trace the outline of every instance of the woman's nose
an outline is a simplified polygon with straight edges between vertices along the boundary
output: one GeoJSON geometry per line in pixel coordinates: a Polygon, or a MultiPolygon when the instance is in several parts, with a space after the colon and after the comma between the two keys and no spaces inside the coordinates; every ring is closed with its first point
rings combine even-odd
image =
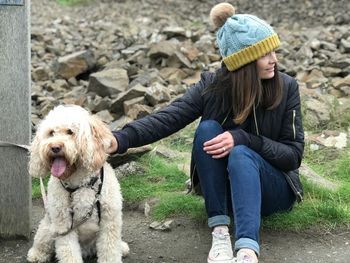
{"type": "Polygon", "coordinates": [[[275,52],[270,52],[269,57],[269,62],[272,63],[276,63],[277,61],[277,57],[275,52]]]}

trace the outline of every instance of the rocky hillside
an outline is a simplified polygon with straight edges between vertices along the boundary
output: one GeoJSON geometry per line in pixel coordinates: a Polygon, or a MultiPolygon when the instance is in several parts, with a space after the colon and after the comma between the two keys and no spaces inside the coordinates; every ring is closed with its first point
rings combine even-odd
{"type": "MultiPolygon", "coordinates": [[[[215,42],[215,34],[208,15],[212,6],[220,1],[198,0],[189,1],[181,0],[158,0],[90,1],[86,4],[72,7],[65,7],[52,0],[32,0],[31,14],[32,64],[32,118],[34,126],[53,106],[64,103],[72,103],[81,105],[98,115],[114,129],[119,128],[127,122],[145,115],[163,106],[184,92],[192,84],[198,80],[200,72],[204,70],[215,70],[220,64],[220,57],[215,42]]],[[[230,2],[237,7],[237,13],[252,13],[272,23],[283,43],[278,51],[280,69],[297,78],[299,83],[303,101],[304,121],[307,130],[319,132],[307,138],[318,144],[340,147],[346,146],[350,116],[350,17],[348,13],[350,2],[346,0],[297,0],[293,1],[279,0],[240,1],[230,2]]]]}

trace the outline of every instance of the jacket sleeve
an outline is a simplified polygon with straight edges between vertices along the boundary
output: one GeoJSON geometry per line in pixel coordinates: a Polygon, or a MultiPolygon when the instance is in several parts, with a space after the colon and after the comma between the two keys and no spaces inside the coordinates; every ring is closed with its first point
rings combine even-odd
{"type": "Polygon", "coordinates": [[[250,147],[257,152],[274,166],[279,169],[286,172],[297,169],[301,164],[304,147],[304,133],[302,123],[300,99],[299,90],[297,82],[294,80],[289,82],[288,94],[286,108],[283,114],[282,123],[278,140],[275,141],[264,136],[259,136],[250,134],[251,142],[250,147]]]}
{"type": "Polygon", "coordinates": [[[197,83],[188,89],[184,95],[177,99],[167,106],[159,111],[142,118],[134,121],[124,126],[122,130],[112,132],[117,139],[119,146],[117,153],[124,153],[129,148],[142,146],[166,137],[176,132],[192,122],[202,115],[203,104],[202,99],[202,91],[209,83],[212,73],[206,72],[201,74],[201,80],[197,83]]]}

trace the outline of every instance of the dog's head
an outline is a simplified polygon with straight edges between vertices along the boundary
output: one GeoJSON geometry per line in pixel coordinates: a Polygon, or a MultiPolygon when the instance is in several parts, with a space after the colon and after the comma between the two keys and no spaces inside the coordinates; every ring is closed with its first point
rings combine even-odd
{"type": "Polygon", "coordinates": [[[35,177],[44,177],[50,173],[54,176],[63,179],[67,178],[77,169],[83,167],[91,171],[95,171],[101,168],[106,161],[108,148],[111,146],[112,134],[106,125],[96,117],[91,115],[80,106],[71,105],[54,107],[39,125],[35,136],[32,142],[30,152],[29,173],[35,177]]]}

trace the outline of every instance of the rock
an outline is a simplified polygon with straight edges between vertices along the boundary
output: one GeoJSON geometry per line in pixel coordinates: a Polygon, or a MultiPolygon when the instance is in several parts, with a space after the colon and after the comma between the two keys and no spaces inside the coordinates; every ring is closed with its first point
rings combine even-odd
{"type": "Polygon", "coordinates": [[[128,117],[134,120],[139,119],[148,115],[152,113],[153,112],[153,108],[147,105],[135,104],[134,103],[133,107],[128,110],[126,114],[128,117]]]}
{"type": "Polygon", "coordinates": [[[125,115],[122,116],[111,123],[110,122],[109,127],[112,131],[114,130],[118,130],[125,126],[125,125],[133,120],[133,119],[130,118],[125,115]]]}
{"type": "Polygon", "coordinates": [[[115,113],[121,113],[123,111],[124,105],[123,107],[123,102],[129,100],[140,97],[143,97],[146,93],[148,89],[140,84],[138,84],[126,91],[119,93],[117,97],[112,101],[111,109],[110,110],[115,113]]]}
{"type": "Polygon", "coordinates": [[[49,73],[48,69],[47,69],[43,67],[38,67],[32,70],[32,77],[34,81],[44,81],[49,80],[49,73]]]}
{"type": "Polygon", "coordinates": [[[127,177],[127,176],[140,174],[141,175],[145,172],[143,167],[141,165],[134,161],[130,161],[132,162],[125,163],[116,167],[114,170],[117,178],[127,177]]]}
{"type": "Polygon", "coordinates": [[[169,57],[173,55],[177,49],[177,44],[172,41],[161,41],[161,42],[153,44],[151,47],[151,48],[147,55],[151,58],[156,59],[154,58],[163,57],[169,57]]]}
{"type": "Polygon", "coordinates": [[[350,41],[345,39],[341,39],[340,44],[340,48],[343,53],[350,53],[350,41]]]}
{"type": "Polygon", "coordinates": [[[155,230],[166,231],[170,231],[172,227],[173,223],[173,220],[167,220],[162,222],[156,221],[152,222],[149,227],[155,230]]]}
{"type": "Polygon", "coordinates": [[[89,97],[87,106],[90,110],[92,112],[98,112],[106,110],[110,111],[110,107],[112,103],[111,99],[107,97],[101,97],[97,95],[92,99],[89,97]]]}
{"type": "Polygon", "coordinates": [[[134,108],[137,107],[136,104],[143,104],[145,103],[145,99],[143,95],[142,97],[137,97],[129,100],[125,100],[123,103],[123,107],[124,113],[125,114],[133,119],[134,119],[129,112],[134,108]]]}
{"type": "Polygon", "coordinates": [[[317,127],[324,127],[329,122],[331,118],[329,110],[329,105],[318,100],[314,99],[309,99],[305,101],[306,108],[305,111],[305,117],[304,115],[305,120],[304,122],[310,127],[316,128],[317,127]]]}
{"type": "Polygon", "coordinates": [[[169,84],[177,84],[181,83],[183,79],[187,77],[187,75],[183,70],[176,68],[162,68],[159,73],[164,80],[168,81],[169,84]]]}
{"type": "Polygon", "coordinates": [[[110,69],[91,74],[89,80],[88,91],[94,92],[102,97],[116,95],[122,92],[127,90],[129,82],[129,79],[126,70],[122,69],[114,68],[116,69],[110,69]]]}
{"type": "Polygon", "coordinates": [[[180,36],[185,38],[190,36],[187,36],[186,34],[186,30],[182,27],[177,27],[170,26],[163,28],[162,33],[166,34],[168,39],[173,37],[180,36]]]}
{"type": "Polygon", "coordinates": [[[147,89],[145,96],[146,100],[150,103],[150,105],[154,106],[160,103],[168,101],[172,98],[171,97],[167,90],[167,88],[159,83],[156,83],[147,89]]]}
{"type": "Polygon", "coordinates": [[[307,83],[324,83],[328,81],[328,79],[324,77],[323,73],[322,71],[317,69],[313,69],[310,73],[305,75],[305,76],[300,79],[300,81],[307,83]]]}
{"type": "Polygon", "coordinates": [[[336,191],[337,190],[339,186],[337,183],[330,181],[327,179],[319,175],[315,172],[308,166],[305,164],[303,162],[299,169],[302,176],[313,183],[317,185],[332,191],[336,191]]]}
{"type": "Polygon", "coordinates": [[[114,120],[114,117],[110,114],[108,110],[104,110],[97,112],[95,115],[99,118],[104,122],[108,124],[109,123],[114,120]]]}
{"type": "Polygon", "coordinates": [[[167,62],[167,66],[176,68],[180,68],[180,67],[184,66],[188,68],[192,68],[192,65],[188,58],[181,52],[180,51],[176,51],[168,58],[167,62]]]}
{"type": "Polygon", "coordinates": [[[88,51],[81,51],[62,57],[58,58],[57,62],[54,64],[53,68],[55,72],[55,74],[66,79],[70,79],[71,77],[75,77],[91,69],[95,66],[95,60],[91,51],[87,50],[88,51]]]}
{"type": "MultiPolygon", "coordinates": [[[[35,119],[40,118],[52,107],[57,104],[79,104],[95,113],[103,112],[108,120],[117,119],[109,124],[113,129],[122,127],[133,118],[144,116],[167,105],[192,85],[200,80],[200,73],[205,70],[214,71],[221,66],[221,56],[217,46],[215,32],[209,21],[208,12],[213,5],[209,1],[187,2],[180,1],[176,4],[168,1],[165,5],[157,5],[150,1],[141,1],[138,6],[128,1],[101,1],[97,4],[89,2],[93,8],[87,8],[83,5],[72,8],[63,8],[54,1],[43,4],[33,2],[32,15],[31,49],[32,57],[32,102],[35,119]]],[[[328,127],[331,120],[338,116],[342,127],[348,126],[347,119],[350,90],[348,79],[350,75],[349,43],[350,39],[348,8],[348,1],[340,0],[335,2],[322,0],[302,3],[270,1],[255,3],[238,1],[239,9],[251,13],[256,12],[273,24],[281,39],[282,45],[278,51],[280,69],[288,74],[295,76],[299,82],[305,116],[305,123],[311,127],[328,127]],[[339,104],[327,102],[328,93],[339,99],[339,104]],[[278,8],[279,12],[274,12],[278,8]]]]}
{"type": "Polygon", "coordinates": [[[132,148],[128,149],[126,153],[122,154],[116,154],[112,156],[109,156],[108,161],[114,168],[128,162],[130,162],[137,159],[143,155],[144,154],[152,150],[152,148],[150,145],[146,145],[141,147],[136,148],[132,148]]]}
{"type": "Polygon", "coordinates": [[[350,75],[344,78],[339,79],[333,83],[333,86],[337,89],[339,89],[345,86],[350,86],[350,75]]]}
{"type": "Polygon", "coordinates": [[[321,135],[318,139],[321,144],[327,147],[334,147],[338,149],[341,149],[346,147],[347,145],[347,134],[343,132],[336,136],[332,135],[327,136],[324,134],[321,135]]]}

